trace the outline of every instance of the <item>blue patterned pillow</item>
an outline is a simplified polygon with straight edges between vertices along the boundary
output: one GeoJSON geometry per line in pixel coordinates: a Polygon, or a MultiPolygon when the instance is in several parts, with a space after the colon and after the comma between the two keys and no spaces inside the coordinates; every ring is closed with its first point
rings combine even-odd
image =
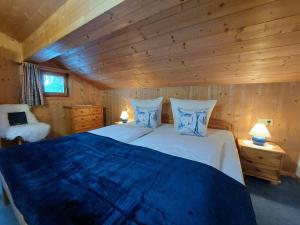
{"type": "Polygon", "coordinates": [[[137,107],[136,107],[135,114],[135,125],[137,126],[141,126],[151,128],[155,128],[159,125],[158,122],[158,108],[137,107]]]}
{"type": "Polygon", "coordinates": [[[187,110],[180,108],[178,108],[179,121],[178,125],[175,129],[181,134],[191,135],[202,136],[207,136],[207,127],[208,113],[209,109],[207,108],[195,111],[196,110],[187,110]]]}

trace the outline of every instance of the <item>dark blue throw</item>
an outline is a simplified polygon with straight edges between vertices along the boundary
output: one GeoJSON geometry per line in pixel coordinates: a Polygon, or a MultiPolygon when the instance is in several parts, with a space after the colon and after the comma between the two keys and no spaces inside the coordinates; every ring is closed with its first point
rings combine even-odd
{"type": "Polygon", "coordinates": [[[154,225],[167,224],[182,225],[186,224],[197,225],[252,225],[256,224],[253,210],[249,194],[243,185],[219,171],[209,166],[196,162],[164,154],[154,150],[122,143],[109,138],[83,133],[48,141],[43,141],[0,151],[0,169],[9,187],[16,206],[22,213],[28,225],[84,225],[117,224],[150,224],[154,225]]]}

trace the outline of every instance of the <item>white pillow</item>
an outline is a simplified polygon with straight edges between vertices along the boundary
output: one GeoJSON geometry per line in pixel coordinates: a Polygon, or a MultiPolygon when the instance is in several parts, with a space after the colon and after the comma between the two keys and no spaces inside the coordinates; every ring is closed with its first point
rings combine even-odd
{"type": "Polygon", "coordinates": [[[217,100],[187,100],[170,98],[171,103],[175,129],[178,133],[183,134],[199,136],[207,136],[207,126],[212,112],[217,100]]]}
{"type": "Polygon", "coordinates": [[[161,125],[161,121],[162,103],[163,97],[158,97],[160,98],[152,99],[131,99],[131,104],[134,111],[134,115],[135,125],[137,126],[141,126],[155,128],[160,125],[161,125]]]}

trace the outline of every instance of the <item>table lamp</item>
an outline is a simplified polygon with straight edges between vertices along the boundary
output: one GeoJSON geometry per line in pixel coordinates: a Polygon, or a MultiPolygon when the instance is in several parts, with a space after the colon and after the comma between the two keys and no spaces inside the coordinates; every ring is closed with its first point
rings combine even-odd
{"type": "Polygon", "coordinates": [[[120,117],[123,123],[127,123],[129,116],[126,110],[122,111],[122,112],[120,117]]]}
{"type": "Polygon", "coordinates": [[[270,138],[271,136],[265,124],[260,123],[256,123],[252,129],[250,130],[249,135],[253,136],[252,137],[253,144],[257,145],[264,146],[265,142],[266,142],[266,138],[270,138]]]}

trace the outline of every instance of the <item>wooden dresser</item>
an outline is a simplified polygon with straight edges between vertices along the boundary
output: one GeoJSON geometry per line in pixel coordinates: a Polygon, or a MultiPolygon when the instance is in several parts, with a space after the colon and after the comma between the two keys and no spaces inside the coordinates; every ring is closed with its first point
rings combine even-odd
{"type": "Polygon", "coordinates": [[[241,161],[242,168],[245,175],[253,176],[270,181],[275,184],[280,183],[281,179],[280,178],[281,168],[282,162],[285,152],[281,147],[277,145],[272,143],[268,143],[264,146],[258,146],[253,144],[252,141],[248,140],[239,139],[238,142],[239,150],[239,154],[241,161]]]}
{"type": "Polygon", "coordinates": [[[66,106],[64,107],[65,111],[65,117],[67,129],[67,134],[78,133],[103,127],[104,125],[104,121],[105,115],[104,108],[100,106],[88,105],[79,105],[77,106],[66,106]]]}

